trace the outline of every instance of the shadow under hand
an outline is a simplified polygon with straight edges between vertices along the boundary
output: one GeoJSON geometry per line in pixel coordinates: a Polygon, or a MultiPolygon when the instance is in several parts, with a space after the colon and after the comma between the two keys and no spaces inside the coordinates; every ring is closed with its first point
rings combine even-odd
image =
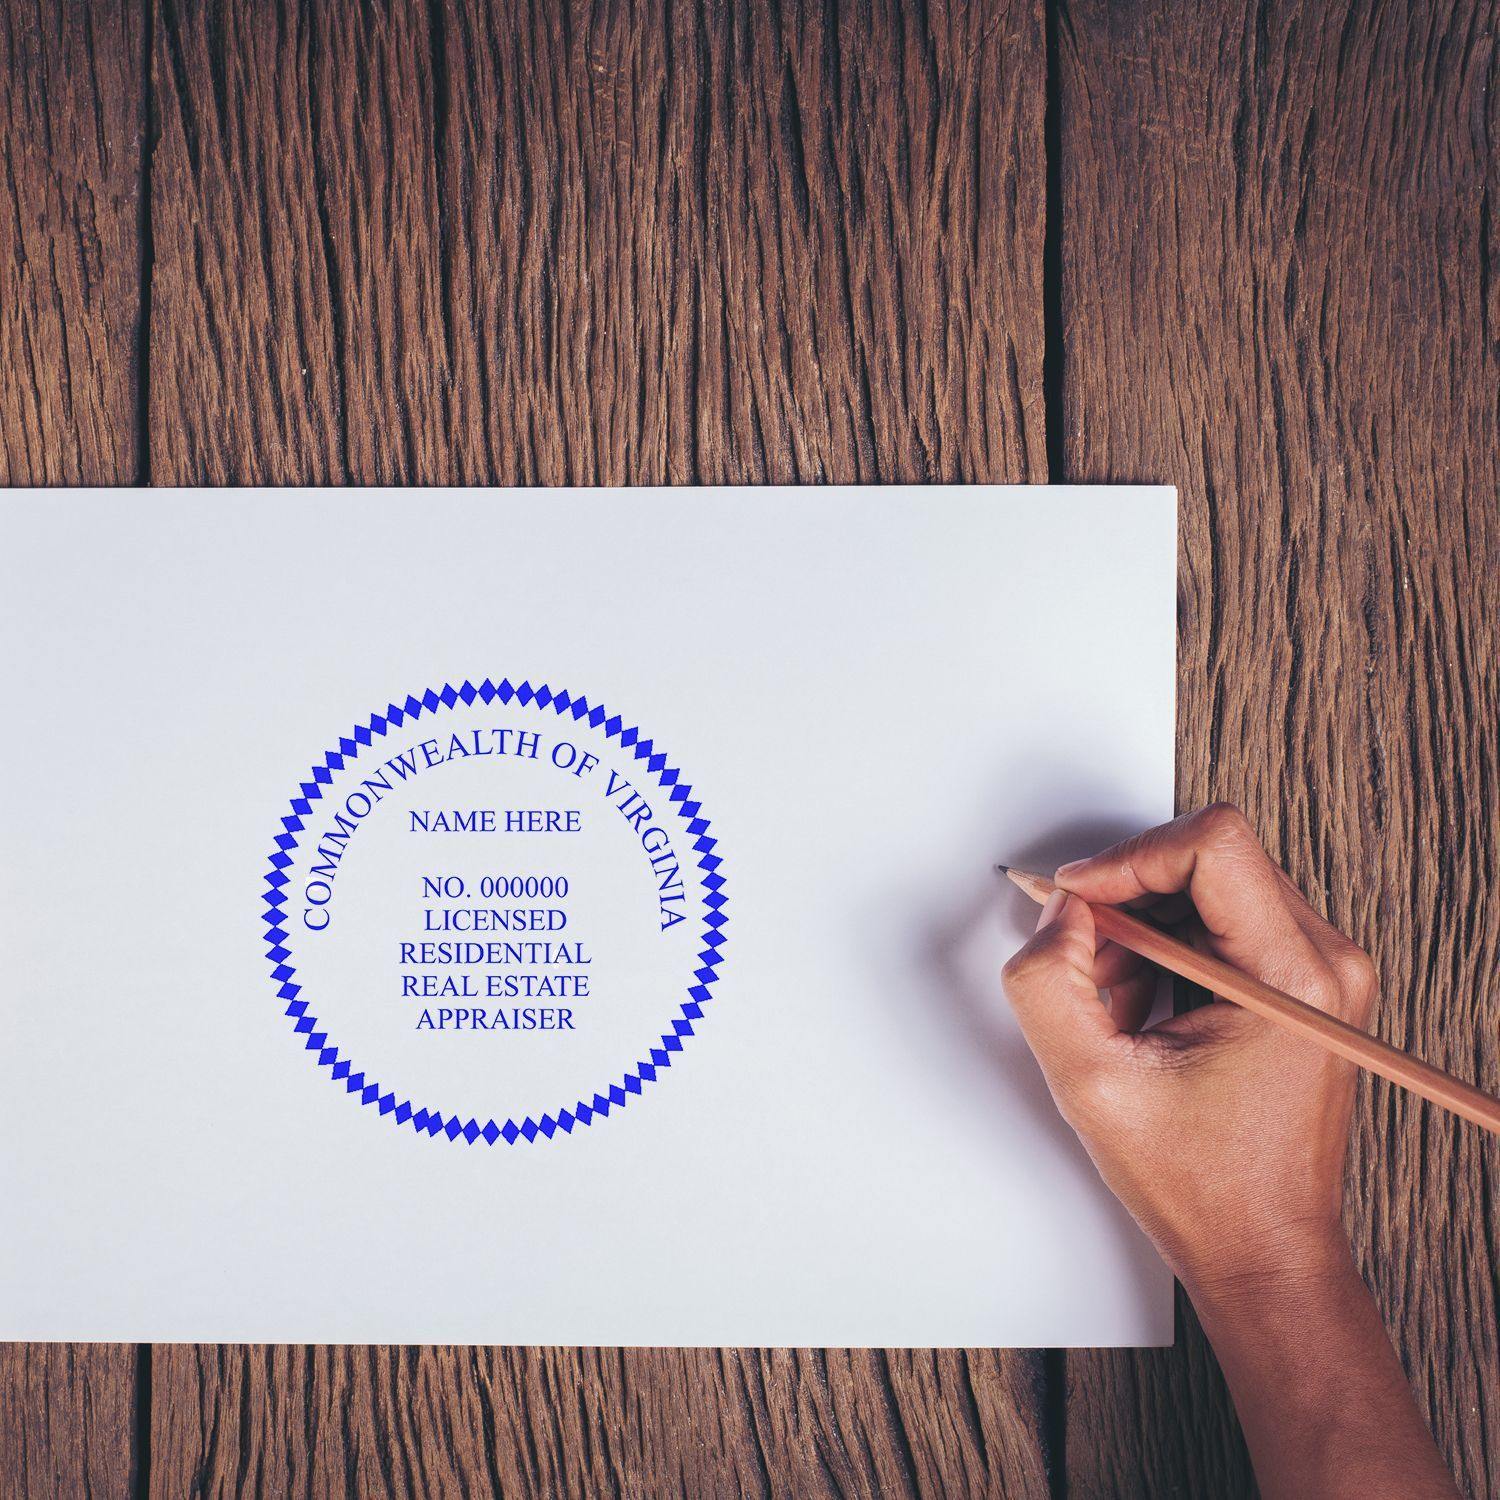
{"type": "MultiPolygon", "coordinates": [[[[1061,1116],[1004,995],[999,973],[1005,961],[1034,931],[1038,908],[995,869],[978,870],[963,900],[953,901],[951,915],[931,925],[922,936],[922,960],[933,982],[926,989],[944,1008],[957,1043],[987,1064],[979,1073],[994,1096],[996,1125],[1007,1131],[1007,1139],[996,1144],[1013,1154],[1017,1101],[1032,1128],[1022,1147],[1032,1174],[1092,1179],[1096,1173],[1084,1147],[1061,1116]]],[[[1014,811],[1017,799],[1012,785],[1006,842],[995,845],[996,860],[1050,876],[1059,864],[1097,852],[1139,831],[1142,823],[1108,815],[1084,816],[1053,824],[1017,840],[1014,811]]],[[[1124,1238],[1129,1279],[1145,1292],[1159,1274],[1154,1254],[1143,1241],[1128,1232],[1129,1216],[1121,1206],[1115,1219],[1124,1238]]],[[[1074,805],[1103,802],[1098,788],[1082,788],[1060,767],[1048,779],[1052,786],[1066,788],[1074,805]]],[[[1055,806],[1063,797],[1040,787],[1026,805],[1055,806]]]]}
{"type": "MultiPolygon", "coordinates": [[[[998,917],[1012,941],[1000,961],[1022,944],[1034,929],[1039,908],[996,870],[979,872],[968,899],[955,907],[952,916],[925,934],[924,959],[934,979],[933,992],[946,1005],[970,1046],[977,1047],[989,1059],[997,1085],[1008,1095],[1021,1098],[1042,1123],[1046,1136],[1059,1142],[1069,1155],[1086,1155],[1058,1114],[1043,1076],[1002,994],[998,966],[980,967],[996,955],[994,929],[998,917]]],[[[996,853],[1007,864],[1049,876],[1061,864],[1099,851],[1140,830],[1119,818],[1085,817],[1057,824],[996,853]]]]}

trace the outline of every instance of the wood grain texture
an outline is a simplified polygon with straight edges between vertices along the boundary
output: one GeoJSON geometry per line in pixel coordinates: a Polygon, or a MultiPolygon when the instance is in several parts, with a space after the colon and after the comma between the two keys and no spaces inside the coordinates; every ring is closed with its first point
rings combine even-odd
{"type": "Polygon", "coordinates": [[[154,161],[156,259],[151,434],[158,479],[614,483],[1043,477],[1041,243],[1044,188],[1042,23],[1039,7],[993,3],[923,18],[912,6],[855,7],[835,20],[796,8],[499,7],[450,3],[316,6],[271,21],[259,5],[161,6],[155,60],[163,135],[154,161]]]}
{"type": "Polygon", "coordinates": [[[151,1493],[164,1499],[190,1494],[383,1497],[462,1494],[547,1496],[1026,1496],[1046,1494],[1034,1441],[1015,1416],[1037,1400],[1024,1363],[996,1353],[770,1351],[204,1348],[158,1348],[151,1493]]]}
{"type": "Polygon", "coordinates": [[[123,483],[136,473],[136,350],[140,277],[139,219],[144,91],[139,8],[128,3],[91,5],[85,0],[13,1],[0,7],[0,391],[0,484],[123,483]]]}
{"type": "MultiPolygon", "coordinates": [[[[0,5],[0,484],[129,483],[137,470],[136,367],[140,275],[139,219],[144,93],[142,40],[137,7],[78,0],[46,0],[42,3],[0,5]]],[[[130,1346],[0,1346],[0,1492],[8,1497],[127,1493],[131,1480],[137,1356],[130,1346]]]]}
{"type": "MultiPolygon", "coordinates": [[[[1044,479],[1042,262],[1044,33],[1038,5],[850,8],[434,4],[190,5],[161,0],[152,63],[160,132],[152,163],[154,266],[149,420],[153,477],[162,482],[597,483],[1044,479]]],[[[1046,1495],[1038,1357],[1004,1353],[159,1349],[153,1367],[151,1482],[153,1494],[892,1495],[1046,1495]]]]}
{"type": "MultiPolygon", "coordinates": [[[[1497,504],[1500,295],[1496,11],[1492,4],[1125,6],[1066,0],[1057,23],[1060,99],[1066,473],[1071,480],[1156,479],[1181,486],[1179,798],[1184,806],[1223,796],[1240,801],[1312,900],[1372,950],[1383,975],[1380,1034],[1494,1091],[1500,1086],[1500,823],[1496,816],[1500,734],[1500,509],[1497,504]]],[[[1466,1494],[1500,1494],[1494,1141],[1404,1093],[1365,1081],[1352,1151],[1348,1223],[1418,1396],[1466,1494]]],[[[1236,1495],[1253,1491],[1243,1452],[1202,1336],[1187,1316],[1177,1351],[1073,1355],[1069,1362],[1067,1468],[1071,1495],[1236,1495]]]]}
{"type": "Polygon", "coordinates": [[[57,1496],[129,1496],[140,1474],[144,1455],[137,1443],[138,1401],[142,1396],[135,1348],[121,1345],[51,1344],[0,1344],[0,1493],[9,1499],[57,1500],[57,1496]]]}

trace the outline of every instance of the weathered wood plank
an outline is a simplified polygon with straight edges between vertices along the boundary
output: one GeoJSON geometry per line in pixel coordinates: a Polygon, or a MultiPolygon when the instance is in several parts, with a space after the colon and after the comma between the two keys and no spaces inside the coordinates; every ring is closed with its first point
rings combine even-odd
{"type": "Polygon", "coordinates": [[[137,1443],[137,1401],[146,1395],[137,1377],[137,1350],[129,1345],[65,1344],[0,1344],[0,1492],[9,1497],[33,1497],[38,1500],[77,1495],[124,1496],[130,1493],[145,1455],[137,1443]]]}
{"type": "Polygon", "coordinates": [[[140,278],[139,199],[144,118],[143,45],[138,7],[127,3],[90,5],[84,0],[8,1],[0,7],[0,180],[5,209],[0,215],[0,484],[127,483],[136,472],[135,363],[140,278]]]}
{"type": "Polygon", "coordinates": [[[566,8],[524,23],[474,3],[453,8],[443,26],[442,160],[450,251],[449,324],[456,330],[455,411],[464,473],[565,483],[1040,477],[1045,471],[1041,398],[1042,62],[1039,7],[989,4],[923,21],[920,7],[879,4],[830,20],[813,7],[744,7],[722,16],[672,4],[662,22],[630,7],[566,8]]]}
{"type": "Polygon", "coordinates": [[[306,9],[230,2],[212,7],[161,3],[155,14],[152,81],[158,137],[151,159],[153,266],[150,356],[152,387],[149,420],[152,478],[159,483],[251,483],[293,475],[308,483],[339,483],[347,477],[341,451],[342,392],[329,287],[331,260],[327,241],[337,226],[322,224],[309,82],[320,21],[306,9]]]}
{"type": "Polygon", "coordinates": [[[978,7],[931,29],[887,6],[840,21],[755,7],[711,20],[680,4],[649,18],[634,8],[439,6],[331,7],[272,24],[254,7],[224,6],[215,25],[199,8],[162,5],[155,65],[163,138],[155,161],[153,377],[174,399],[153,402],[152,435],[167,477],[611,483],[674,480],[1038,477],[1044,473],[1041,403],[1041,19],[1036,7],[978,7]]]}
{"type": "MultiPolygon", "coordinates": [[[[856,9],[537,6],[394,2],[388,6],[316,5],[287,18],[258,7],[161,4],[153,66],[163,135],[154,161],[153,473],[162,481],[596,482],[1042,478],[1043,27],[1039,5],[856,9]]],[[[158,1349],[153,1378],[152,1491],[252,1493],[262,1481],[294,1493],[716,1494],[1045,1494],[1036,1359],[995,1353],[158,1349]]]]}
{"type": "Polygon", "coordinates": [[[348,1493],[368,1497],[471,1493],[548,1496],[853,1495],[1044,1496],[1034,1437],[1017,1416],[1037,1400],[1026,1363],[995,1353],[476,1349],[309,1349],[171,1346],[156,1350],[152,1493],[160,1496],[348,1493]]]}
{"type": "MultiPolygon", "coordinates": [[[[1371,948],[1384,975],[1381,1034],[1493,1089],[1500,1083],[1495,976],[1500,949],[1500,828],[1495,815],[1500,739],[1500,510],[1496,505],[1500,366],[1496,17],[1494,4],[1131,6],[1067,0],[1059,17],[1066,477],[1175,481],[1182,489],[1179,800],[1239,799],[1315,901],[1371,948]]],[[[1466,1493],[1500,1494],[1494,1142],[1382,1084],[1361,1090],[1347,1221],[1420,1399],[1466,1493]]],[[[1224,1395],[1191,1320],[1175,1353],[1071,1356],[1067,1455],[1071,1494],[1247,1495],[1252,1485],[1224,1395]]]]}
{"type": "MultiPolygon", "coordinates": [[[[144,117],[143,42],[138,6],[72,0],[0,3],[0,395],[0,484],[129,483],[138,469],[135,360],[140,283],[139,192],[144,117]]],[[[127,1493],[132,1475],[136,1355],[130,1346],[0,1346],[0,1488],[8,1497],[127,1493]]]]}

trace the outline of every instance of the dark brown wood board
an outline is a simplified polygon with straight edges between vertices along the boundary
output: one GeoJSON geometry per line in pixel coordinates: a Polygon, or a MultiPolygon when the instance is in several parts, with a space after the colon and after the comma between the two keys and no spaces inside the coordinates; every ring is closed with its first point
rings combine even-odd
{"type": "MultiPolygon", "coordinates": [[[[1485,4],[1119,6],[1068,0],[1055,20],[1060,149],[1065,474],[1072,481],[1155,479],[1181,487],[1178,798],[1185,807],[1223,796],[1240,802],[1312,900],[1372,951],[1383,977],[1379,1033],[1494,1092],[1500,1084],[1500,812],[1500,508],[1500,270],[1496,8],[1485,4]]],[[[1419,1397],[1466,1494],[1500,1494],[1500,1370],[1495,1271],[1497,1141],[1396,1089],[1362,1086],[1347,1195],[1349,1228],[1419,1397]]],[[[1174,1352],[1071,1355],[1067,1393],[1070,1494],[1234,1496],[1253,1488],[1224,1394],[1190,1315],[1174,1352]]]]}
{"type": "Polygon", "coordinates": [[[1017,1356],[991,1352],[572,1350],[438,1348],[322,1350],[175,1346],[156,1350],[151,1493],[164,1499],[187,1494],[388,1496],[474,1494],[561,1496],[875,1495],[1046,1496],[1031,1417],[1038,1402],[1031,1365],[1017,1356]]]}
{"type": "Polygon", "coordinates": [[[433,5],[316,5],[296,11],[161,4],[153,55],[161,138],[153,159],[152,461],[158,482],[276,481],[570,483],[1045,478],[1042,400],[1043,24],[1039,6],[986,4],[946,16],[882,4],[837,18],[819,8],[433,5]]]}
{"type": "Polygon", "coordinates": [[[131,3],[89,5],[85,0],[42,0],[0,6],[0,163],[4,186],[0,238],[0,484],[125,484],[137,477],[137,443],[141,185],[145,96],[141,14],[131,3]]]}
{"type": "MultiPolygon", "coordinates": [[[[144,56],[139,8],[131,5],[49,0],[45,3],[0,5],[0,484],[129,484],[137,477],[139,285],[144,56]]],[[[126,1494],[136,1467],[137,1356],[129,1346],[0,1345],[0,1495],[126,1494]]]]}

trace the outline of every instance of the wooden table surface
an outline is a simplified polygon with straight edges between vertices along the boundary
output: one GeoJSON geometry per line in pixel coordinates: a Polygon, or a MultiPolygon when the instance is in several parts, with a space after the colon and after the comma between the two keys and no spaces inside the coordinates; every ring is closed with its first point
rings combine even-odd
{"type": "MultiPolygon", "coordinates": [[[[1500,64],[1494,3],[1057,3],[655,4],[0,0],[0,480],[13,484],[1165,481],[1181,487],[1178,801],[1237,799],[1312,898],[1374,951],[1384,978],[1380,1033],[1493,1090],[1500,1086],[1500,506],[1500,64]]],[[[1237,1496],[1253,1485],[1213,1359],[1185,1308],[1175,1350],[1144,1352],[711,1351],[15,1346],[0,1351],[0,1494],[15,1495],[1237,1496]]],[[[1424,1410],[1467,1492],[1500,1496],[1496,1150],[1473,1130],[1382,1085],[1362,1086],[1355,1129],[1347,1221],[1424,1410]]]]}

